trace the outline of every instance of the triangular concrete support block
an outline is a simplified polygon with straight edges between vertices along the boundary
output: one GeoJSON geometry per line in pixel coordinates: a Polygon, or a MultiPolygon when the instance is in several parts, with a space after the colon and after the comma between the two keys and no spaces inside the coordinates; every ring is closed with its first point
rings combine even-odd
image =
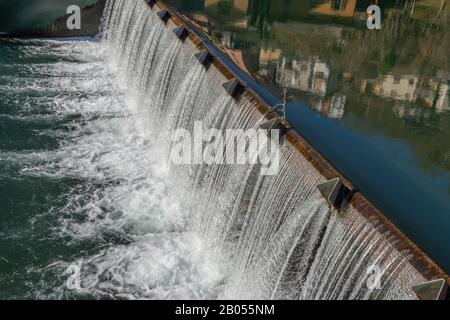
{"type": "Polygon", "coordinates": [[[279,139],[280,139],[279,143],[282,144],[284,143],[286,135],[290,128],[286,127],[279,118],[275,118],[263,123],[260,125],[260,129],[266,130],[267,134],[268,137],[271,138],[272,131],[270,130],[279,130],[279,139]]]}
{"type": "Polygon", "coordinates": [[[185,41],[189,34],[189,31],[183,26],[182,26],[175,28],[173,31],[178,38],[182,41],[185,41]]]}
{"type": "Polygon", "coordinates": [[[260,128],[264,130],[268,130],[277,129],[280,122],[280,120],[276,118],[274,118],[270,120],[261,124],[260,127],[260,128]]]}
{"type": "Polygon", "coordinates": [[[448,286],[445,279],[438,279],[429,281],[419,284],[412,286],[411,288],[420,300],[445,300],[447,296],[448,290],[448,286]]]}
{"type": "Polygon", "coordinates": [[[146,3],[151,7],[149,8],[153,8],[156,3],[156,0],[146,0],[146,3]]]}
{"type": "Polygon", "coordinates": [[[162,10],[157,13],[161,20],[165,23],[167,23],[171,16],[171,14],[165,9],[163,10],[162,10]]]}
{"type": "Polygon", "coordinates": [[[244,91],[245,90],[245,86],[239,82],[235,77],[234,79],[232,79],[223,84],[223,86],[231,96],[235,99],[239,98],[239,97],[244,91]]]}
{"type": "Polygon", "coordinates": [[[195,55],[196,59],[206,68],[210,68],[209,67],[214,60],[214,56],[206,50],[204,50],[196,54],[195,55]]]}

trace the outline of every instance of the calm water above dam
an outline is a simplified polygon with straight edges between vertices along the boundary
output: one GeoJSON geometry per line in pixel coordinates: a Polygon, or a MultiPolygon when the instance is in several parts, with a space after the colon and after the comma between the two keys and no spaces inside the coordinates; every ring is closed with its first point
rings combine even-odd
{"type": "Polygon", "coordinates": [[[450,270],[450,160],[450,56],[450,5],[440,8],[440,1],[418,1],[412,6],[410,1],[382,1],[382,29],[378,31],[367,30],[365,24],[365,11],[370,1],[273,1],[269,0],[199,1],[170,0],[170,2],[197,22],[198,26],[224,47],[235,62],[245,71],[279,97],[286,86],[289,105],[287,113],[288,120],[398,226],[444,268],[450,270]]]}

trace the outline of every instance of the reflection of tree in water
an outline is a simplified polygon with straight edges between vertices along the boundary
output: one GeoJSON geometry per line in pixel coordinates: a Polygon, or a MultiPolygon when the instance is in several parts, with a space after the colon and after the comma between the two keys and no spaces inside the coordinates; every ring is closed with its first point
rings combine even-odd
{"type": "MultiPolygon", "coordinates": [[[[270,18],[271,0],[250,0],[248,9],[249,21],[249,25],[257,28],[261,36],[263,36],[266,34],[267,28],[270,22],[270,18]]],[[[283,0],[286,1],[291,1],[289,0],[283,0]]]]}
{"type": "Polygon", "coordinates": [[[362,97],[358,92],[364,77],[376,79],[377,75],[416,75],[421,83],[425,84],[432,79],[438,83],[447,81],[450,71],[450,60],[447,55],[450,50],[450,34],[448,25],[437,26],[419,22],[404,16],[393,15],[385,18],[382,32],[372,32],[364,30],[353,32],[347,35],[343,43],[341,52],[329,58],[332,64],[342,72],[350,72],[354,74],[352,86],[347,93],[349,97],[346,111],[354,116],[362,118],[360,130],[370,134],[381,132],[387,136],[398,138],[408,142],[414,151],[423,159],[420,166],[433,173],[435,163],[445,170],[450,170],[450,147],[448,140],[450,133],[450,114],[439,114],[434,112],[432,107],[423,105],[419,100],[417,105],[406,102],[396,102],[380,98],[374,98],[362,97]]]}
{"type": "Polygon", "coordinates": [[[347,58],[344,60],[335,60],[348,70],[360,71],[365,69],[372,63],[377,64],[377,71],[384,74],[393,72],[410,73],[415,74],[424,73],[428,75],[433,75],[438,69],[450,71],[450,61],[448,58],[448,52],[450,52],[450,34],[448,31],[448,26],[444,27],[433,26],[415,22],[411,19],[399,16],[391,16],[384,20],[382,32],[373,32],[367,31],[353,32],[343,43],[341,54],[347,58]]]}
{"type": "Polygon", "coordinates": [[[432,109],[409,103],[392,101],[373,96],[361,95],[354,91],[347,92],[348,98],[351,103],[346,104],[346,112],[352,116],[348,123],[352,128],[369,136],[382,134],[387,137],[398,139],[407,142],[414,152],[419,155],[420,166],[432,174],[441,174],[441,170],[436,170],[436,165],[442,169],[446,170],[450,170],[450,146],[447,139],[450,135],[450,114],[436,114],[432,109]]]}
{"type": "Polygon", "coordinates": [[[377,74],[395,73],[400,74],[415,74],[419,76],[434,76],[437,71],[442,70],[450,73],[450,60],[447,55],[450,50],[450,24],[433,25],[425,23],[397,14],[392,14],[384,18],[382,31],[375,31],[335,26],[328,28],[324,26],[310,27],[308,32],[301,32],[280,27],[273,29],[269,44],[273,47],[281,47],[283,55],[293,59],[299,54],[304,55],[317,56],[331,64],[337,72],[349,72],[356,73],[362,77],[372,77],[377,74]]]}

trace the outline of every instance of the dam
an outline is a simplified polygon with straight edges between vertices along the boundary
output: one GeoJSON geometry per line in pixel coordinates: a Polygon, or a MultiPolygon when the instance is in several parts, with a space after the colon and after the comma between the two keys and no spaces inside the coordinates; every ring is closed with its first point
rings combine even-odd
{"type": "MultiPolygon", "coordinates": [[[[10,105],[22,108],[20,113],[1,117],[13,124],[28,122],[43,134],[20,140],[24,150],[31,150],[30,140],[42,145],[35,150],[20,152],[11,147],[2,152],[0,163],[8,169],[3,186],[35,183],[39,191],[42,178],[56,196],[45,212],[28,218],[30,229],[45,230],[54,243],[42,259],[23,269],[34,278],[10,291],[13,296],[41,298],[210,299],[418,299],[413,287],[434,280],[450,281],[445,272],[389,220],[272,107],[279,102],[268,96],[243,72],[185,15],[161,1],[107,0],[104,10],[100,41],[7,40],[8,50],[20,51],[23,60],[4,68],[4,74],[29,73],[27,81],[15,83],[10,105]],[[273,175],[260,175],[260,164],[205,164],[175,165],[170,162],[173,131],[181,128],[193,133],[196,121],[216,130],[261,128],[274,118],[285,130],[280,148],[279,171],[273,175]],[[30,112],[29,104],[39,104],[43,109],[38,113],[30,112]],[[334,189],[326,190],[332,180],[334,189]],[[13,175],[22,176],[17,182],[13,175]]],[[[31,242],[44,246],[46,242],[29,234],[20,250],[27,251],[31,242]]],[[[5,244],[15,239],[16,232],[1,231],[5,244]]],[[[11,83],[2,79],[1,90],[12,90],[11,83]]],[[[4,277],[13,285],[21,279],[4,277]]],[[[34,199],[49,197],[43,190],[34,199]]]]}

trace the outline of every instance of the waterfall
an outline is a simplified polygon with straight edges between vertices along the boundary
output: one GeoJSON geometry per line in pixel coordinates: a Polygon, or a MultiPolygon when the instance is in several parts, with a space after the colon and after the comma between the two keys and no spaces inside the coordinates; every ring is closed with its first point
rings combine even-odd
{"type": "MultiPolygon", "coordinates": [[[[102,191],[114,190],[110,198],[123,197],[121,186],[128,184],[133,188],[127,192],[139,194],[142,203],[151,205],[159,193],[159,186],[171,194],[170,200],[164,201],[163,213],[159,215],[150,210],[144,215],[132,216],[137,220],[132,226],[141,230],[128,236],[130,240],[75,262],[89,265],[82,272],[83,282],[94,279],[91,294],[107,293],[115,297],[130,297],[128,290],[134,290],[132,297],[159,298],[344,299],[400,299],[413,297],[410,285],[425,280],[408,262],[408,252],[398,252],[388,241],[388,235],[382,233],[351,207],[339,212],[329,206],[315,186],[325,180],[313,166],[288,142],[281,146],[280,165],[277,175],[265,176],[260,174],[261,167],[257,164],[207,164],[175,165],[169,161],[172,131],[181,128],[192,132],[198,120],[206,127],[222,130],[258,128],[265,118],[253,107],[251,97],[246,93],[237,101],[233,100],[221,86],[227,79],[212,65],[207,71],[195,58],[196,46],[188,40],[183,43],[171,31],[175,27],[170,20],[166,26],[143,0],[108,0],[104,14],[102,47],[109,64],[117,66],[116,74],[129,104],[135,106],[132,124],[152,142],[139,144],[146,151],[139,154],[134,148],[122,156],[132,163],[137,156],[140,166],[134,166],[132,179],[125,175],[126,168],[116,174],[125,180],[102,191]],[[379,270],[381,287],[368,286],[372,270],[379,270]],[[150,169],[167,173],[160,179],[146,180],[145,174],[150,169]],[[143,227],[149,221],[158,221],[164,227],[143,227]],[[158,157],[157,163],[143,161],[145,157],[158,157]],[[170,218],[164,216],[169,211],[170,218]]],[[[122,232],[128,230],[113,220],[106,228],[122,232]]],[[[127,145],[137,143],[124,135],[127,145]]],[[[114,169],[114,159],[107,164],[114,169]]],[[[101,154],[91,159],[94,164],[101,154]]],[[[107,148],[100,143],[97,148],[107,148]]],[[[134,197],[128,204],[134,204],[134,197]]]]}

